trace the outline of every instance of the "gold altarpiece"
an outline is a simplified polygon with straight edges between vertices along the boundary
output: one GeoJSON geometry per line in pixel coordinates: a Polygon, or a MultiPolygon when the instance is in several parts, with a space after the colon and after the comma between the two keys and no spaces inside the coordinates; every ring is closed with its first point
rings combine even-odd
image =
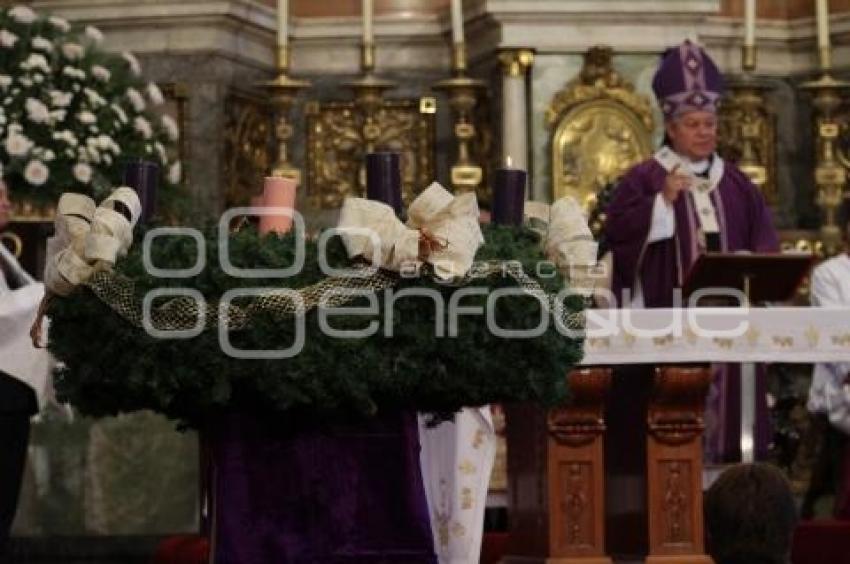
{"type": "Polygon", "coordinates": [[[436,100],[430,96],[417,99],[386,99],[375,115],[372,134],[365,136],[359,109],[353,101],[308,102],[305,107],[306,121],[306,162],[307,190],[310,204],[317,208],[339,208],[346,196],[363,196],[365,192],[364,155],[372,150],[401,153],[401,166],[403,199],[406,205],[435,179],[435,124],[436,100]]]}
{"type": "Polygon", "coordinates": [[[651,155],[654,120],[649,100],[636,92],[632,84],[619,75],[612,66],[613,52],[611,47],[592,47],[585,54],[583,67],[578,76],[571,80],[555,95],[546,112],[546,125],[551,131],[551,146],[553,199],[569,196],[576,198],[588,211],[595,205],[597,193],[608,184],[618,179],[631,167],[651,155]]]}

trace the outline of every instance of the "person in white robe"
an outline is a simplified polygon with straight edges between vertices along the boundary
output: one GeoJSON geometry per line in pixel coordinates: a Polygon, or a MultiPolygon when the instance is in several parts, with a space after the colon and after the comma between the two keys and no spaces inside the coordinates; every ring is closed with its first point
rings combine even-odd
{"type": "MultiPolygon", "coordinates": [[[[820,363],[815,365],[807,405],[809,412],[825,416],[831,427],[840,433],[845,453],[836,473],[837,493],[834,513],[836,517],[850,518],[850,363],[846,362],[820,363]]],[[[846,248],[844,252],[824,261],[813,270],[811,281],[811,302],[814,307],[850,307],[850,242],[850,201],[845,201],[841,216],[841,223],[844,227],[846,248]]],[[[811,513],[811,507],[818,492],[810,491],[804,504],[804,514],[811,513]]],[[[812,490],[819,490],[824,485],[813,483],[821,481],[813,477],[812,490]]],[[[827,429],[827,441],[833,443],[829,439],[835,432],[827,429]]]]}
{"type": "MultiPolygon", "coordinates": [[[[37,283],[20,266],[12,253],[0,241],[0,561],[4,561],[11,526],[15,515],[29,439],[30,419],[37,411],[40,402],[44,400],[49,386],[48,352],[33,346],[28,334],[44,289],[37,283]]],[[[10,220],[11,206],[7,185],[0,179],[0,234],[6,229],[10,220]]]]}

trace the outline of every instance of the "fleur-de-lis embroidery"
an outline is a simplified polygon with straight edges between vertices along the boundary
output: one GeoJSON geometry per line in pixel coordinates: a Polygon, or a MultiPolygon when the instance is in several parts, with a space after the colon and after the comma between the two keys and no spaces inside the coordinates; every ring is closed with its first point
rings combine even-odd
{"type": "Polygon", "coordinates": [[[457,537],[463,537],[466,533],[466,529],[461,523],[457,522],[453,522],[451,528],[451,534],[457,537]]]}
{"type": "Polygon", "coordinates": [[[479,449],[482,444],[483,444],[484,440],[484,436],[485,434],[483,430],[479,429],[475,432],[472,443],[473,449],[479,449]]]}
{"type": "Polygon", "coordinates": [[[845,334],[833,335],[831,338],[833,345],[840,346],[850,346],[850,333],[843,333],[845,334]]]}
{"type": "Polygon", "coordinates": [[[653,342],[656,347],[662,347],[667,346],[672,344],[674,340],[673,336],[669,334],[661,337],[654,337],[653,342]]]}
{"type": "Polygon", "coordinates": [[[473,505],[473,497],[471,488],[467,487],[463,487],[461,491],[461,510],[467,510],[472,509],[473,505]]]}
{"type": "Polygon", "coordinates": [[[728,350],[732,348],[734,343],[734,340],[730,338],[723,338],[717,337],[713,339],[713,340],[717,346],[723,349],[727,349],[728,350]]]}
{"type": "Polygon", "coordinates": [[[698,340],[698,336],[694,330],[689,326],[684,330],[684,336],[686,340],[689,344],[693,346],[697,344],[698,340]]]}
{"type": "Polygon", "coordinates": [[[781,348],[785,348],[792,347],[794,343],[793,337],[783,336],[774,336],[772,340],[775,345],[781,348]]]}
{"type": "Polygon", "coordinates": [[[820,333],[818,329],[813,325],[809,325],[805,332],[805,336],[809,344],[810,348],[815,348],[820,340],[820,333]]]}
{"type": "Polygon", "coordinates": [[[588,339],[588,343],[591,348],[610,348],[610,337],[592,337],[588,339]]]}
{"type": "Polygon", "coordinates": [[[462,474],[471,475],[476,472],[476,466],[472,462],[468,460],[463,460],[460,464],[458,468],[462,474]]]}
{"type": "Polygon", "coordinates": [[[755,347],[758,343],[761,333],[755,326],[751,326],[747,331],[745,335],[746,335],[746,339],[750,347],[755,347]]]}

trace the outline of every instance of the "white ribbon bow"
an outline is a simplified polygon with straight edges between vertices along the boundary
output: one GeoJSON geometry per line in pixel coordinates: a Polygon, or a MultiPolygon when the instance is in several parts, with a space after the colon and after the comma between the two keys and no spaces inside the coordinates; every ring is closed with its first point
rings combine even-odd
{"type": "Polygon", "coordinates": [[[567,276],[574,288],[582,292],[591,292],[594,285],[593,280],[598,277],[597,264],[598,243],[594,239],[581,207],[574,198],[567,196],[560,199],[550,206],[539,202],[526,202],[526,213],[528,217],[542,221],[546,226],[544,248],[545,255],[557,265],[567,276]]]}
{"type": "Polygon", "coordinates": [[[118,257],[126,254],[132,242],[132,232],[141,213],[141,204],[135,191],[128,187],[119,187],[97,207],[92,199],[82,194],[64,193],[58,203],[55,221],[55,235],[48,241],[47,248],[48,257],[45,270],[45,284],[52,293],[66,297],[77,286],[85,282],[97,271],[110,268],[114,265],[118,257]],[[115,209],[117,203],[123,204],[130,213],[130,220],[115,209]]]}
{"type": "Polygon", "coordinates": [[[476,253],[484,240],[479,224],[479,211],[475,194],[467,193],[455,197],[438,183],[434,182],[416,198],[409,208],[409,218],[406,226],[399,220],[390,206],[380,202],[358,198],[347,198],[342,207],[338,227],[350,257],[361,256],[376,266],[399,272],[410,267],[419,268],[425,261],[433,267],[435,276],[442,280],[450,280],[465,275],[471,267],[476,253]]]}

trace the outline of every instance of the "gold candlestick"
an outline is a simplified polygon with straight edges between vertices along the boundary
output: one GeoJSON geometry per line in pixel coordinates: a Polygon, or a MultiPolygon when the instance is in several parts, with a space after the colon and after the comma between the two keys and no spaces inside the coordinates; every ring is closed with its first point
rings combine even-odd
{"type": "Polygon", "coordinates": [[[446,92],[455,118],[454,133],[458,143],[457,156],[457,161],[451,168],[451,183],[455,190],[459,192],[476,191],[483,180],[483,168],[471,158],[470,144],[476,133],[474,124],[472,120],[472,111],[476,106],[479,93],[487,87],[483,81],[466,76],[466,48],[464,43],[458,43],[453,46],[452,59],[452,78],[441,81],[434,86],[435,90],[446,92]]]}
{"type": "Polygon", "coordinates": [[[277,75],[274,80],[260,83],[268,91],[275,116],[275,138],[277,146],[277,157],[270,170],[270,175],[291,178],[300,184],[301,180],[301,172],[299,168],[289,161],[288,143],[293,133],[293,127],[289,119],[290,113],[294,103],[302,90],[311,86],[311,82],[294,79],[288,76],[290,61],[290,51],[288,45],[278,46],[277,57],[277,75]]]}
{"type": "Polygon", "coordinates": [[[379,121],[376,116],[383,106],[383,100],[385,92],[396,87],[396,83],[375,76],[375,43],[362,43],[361,48],[361,76],[356,80],[343,84],[353,91],[356,105],[360,112],[359,120],[360,128],[360,133],[364,143],[359,170],[358,180],[362,192],[365,193],[366,182],[365,173],[365,155],[376,150],[382,133],[379,121]]]}
{"type": "MultiPolygon", "coordinates": [[[[841,91],[850,88],[850,83],[833,79],[828,72],[828,66],[823,66],[824,57],[821,56],[823,75],[817,80],[804,83],[800,88],[813,94],[813,105],[817,111],[815,119],[815,126],[817,142],[816,163],[814,174],[817,191],[817,202],[824,212],[824,221],[820,231],[820,235],[826,257],[839,253],[842,246],[842,228],[837,225],[836,211],[841,204],[847,180],[847,173],[836,155],[836,144],[839,133],[839,126],[835,119],[835,113],[841,105],[841,91]]],[[[829,60],[828,47],[825,60],[829,60]]]]}

